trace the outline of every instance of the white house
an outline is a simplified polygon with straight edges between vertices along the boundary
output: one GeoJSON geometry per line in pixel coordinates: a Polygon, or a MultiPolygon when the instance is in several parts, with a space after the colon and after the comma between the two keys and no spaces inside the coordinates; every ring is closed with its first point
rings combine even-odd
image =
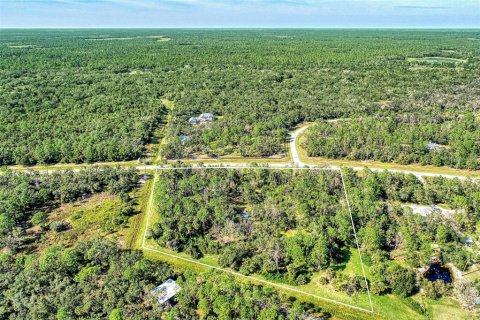
{"type": "Polygon", "coordinates": [[[170,279],[168,279],[168,280],[154,289],[150,292],[151,294],[156,296],[159,303],[163,304],[166,302],[182,289],[181,288],[174,280],[170,279]]]}
{"type": "Polygon", "coordinates": [[[189,118],[188,122],[191,124],[197,124],[201,123],[212,122],[214,119],[214,117],[212,113],[203,113],[199,115],[201,116],[195,117],[193,117],[189,118]]]}

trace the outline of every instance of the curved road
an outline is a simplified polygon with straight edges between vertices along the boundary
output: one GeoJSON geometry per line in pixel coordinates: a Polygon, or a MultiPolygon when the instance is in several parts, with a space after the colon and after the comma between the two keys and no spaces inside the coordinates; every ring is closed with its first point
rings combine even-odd
{"type": "Polygon", "coordinates": [[[291,133],[290,134],[289,148],[293,164],[299,167],[303,167],[307,165],[305,163],[301,161],[297,148],[296,143],[299,136],[301,134],[311,125],[307,125],[298,129],[291,133]]]}

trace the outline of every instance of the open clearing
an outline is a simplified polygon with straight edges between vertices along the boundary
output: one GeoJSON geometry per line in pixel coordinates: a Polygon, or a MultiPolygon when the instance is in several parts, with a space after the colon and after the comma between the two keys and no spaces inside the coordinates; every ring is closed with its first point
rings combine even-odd
{"type": "Polygon", "coordinates": [[[411,209],[413,214],[418,214],[425,217],[426,216],[435,212],[437,212],[445,216],[452,216],[457,213],[461,213],[465,211],[461,210],[456,210],[448,209],[438,206],[430,206],[411,204],[403,204],[402,207],[407,207],[411,209]]]}
{"type": "Polygon", "coordinates": [[[146,36],[126,37],[107,37],[89,38],[85,38],[85,40],[92,41],[122,41],[126,40],[145,39],[153,39],[159,42],[171,41],[171,38],[159,35],[160,36],[146,36]]]}
{"type": "Polygon", "coordinates": [[[406,61],[408,62],[427,63],[432,63],[430,64],[439,63],[463,63],[467,62],[466,60],[444,57],[424,57],[420,58],[407,58],[406,61]]]}
{"type": "Polygon", "coordinates": [[[7,45],[8,48],[35,48],[35,45],[7,45]]]}
{"type": "MultiPolygon", "coordinates": [[[[122,219],[127,219],[121,213],[123,207],[122,200],[117,196],[103,192],[74,202],[69,204],[65,204],[54,210],[48,218],[48,224],[54,223],[63,223],[66,229],[60,232],[51,230],[42,236],[42,240],[39,246],[40,253],[47,247],[56,244],[60,244],[66,247],[69,247],[80,241],[87,241],[100,236],[122,242],[126,230],[121,223],[117,223],[122,219]]],[[[35,227],[28,231],[36,233],[35,227]]]]}

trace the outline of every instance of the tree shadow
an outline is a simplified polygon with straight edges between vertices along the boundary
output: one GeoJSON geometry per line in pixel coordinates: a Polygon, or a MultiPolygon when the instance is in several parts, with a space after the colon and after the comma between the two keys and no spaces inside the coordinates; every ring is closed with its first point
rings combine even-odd
{"type": "Polygon", "coordinates": [[[341,259],[340,261],[336,263],[331,265],[331,269],[335,271],[343,271],[345,270],[348,263],[351,258],[352,255],[351,252],[348,247],[343,249],[342,249],[340,253],[341,259]]]}

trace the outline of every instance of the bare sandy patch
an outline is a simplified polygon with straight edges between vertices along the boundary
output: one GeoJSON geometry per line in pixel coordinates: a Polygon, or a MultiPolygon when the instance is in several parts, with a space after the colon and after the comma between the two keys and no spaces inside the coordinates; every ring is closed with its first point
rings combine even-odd
{"type": "Polygon", "coordinates": [[[33,48],[36,46],[32,45],[7,45],[8,48],[33,48]]]}

